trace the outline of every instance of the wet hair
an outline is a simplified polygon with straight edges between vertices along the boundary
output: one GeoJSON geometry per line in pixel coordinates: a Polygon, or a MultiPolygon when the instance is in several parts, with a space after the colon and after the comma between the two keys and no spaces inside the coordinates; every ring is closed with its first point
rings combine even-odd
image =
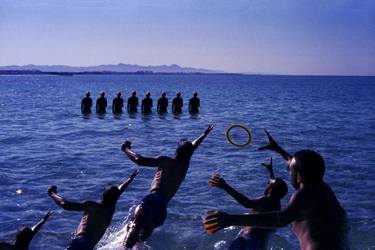
{"type": "Polygon", "coordinates": [[[90,92],[88,90],[86,93],[86,96],[90,96],[90,92]]]}
{"type": "Polygon", "coordinates": [[[195,92],[194,91],[193,96],[197,96],[198,94],[199,93],[195,92]]]}
{"type": "Polygon", "coordinates": [[[121,96],[121,92],[120,91],[116,93],[118,94],[116,95],[121,96]]]}
{"type": "Polygon", "coordinates": [[[166,92],[162,92],[162,96],[165,97],[166,96],[166,92]]]}
{"type": "Polygon", "coordinates": [[[276,179],[272,179],[270,183],[267,187],[265,191],[265,195],[269,194],[270,195],[276,198],[281,199],[286,195],[288,191],[288,187],[285,181],[284,181],[280,178],[274,178],[276,179]]]}
{"type": "Polygon", "coordinates": [[[134,96],[136,95],[136,91],[134,89],[131,94],[134,96]]]}
{"type": "Polygon", "coordinates": [[[193,153],[194,149],[192,142],[189,141],[185,139],[181,139],[178,144],[176,151],[176,159],[179,161],[184,162],[189,161],[193,153]]]}
{"type": "Polygon", "coordinates": [[[310,150],[303,150],[296,152],[293,157],[295,158],[296,162],[295,168],[297,173],[299,173],[305,183],[312,184],[318,183],[323,180],[323,178],[325,171],[325,163],[323,159],[317,152],[310,150]]]}
{"type": "Polygon", "coordinates": [[[100,95],[104,97],[105,93],[103,90],[100,94],[100,95]]]}
{"type": "Polygon", "coordinates": [[[146,92],[146,96],[150,96],[152,94],[150,92],[146,92]]]}
{"type": "Polygon", "coordinates": [[[120,195],[120,191],[117,186],[113,185],[112,185],[108,187],[104,190],[102,197],[102,204],[110,206],[114,206],[116,203],[120,195]]]}
{"type": "Polygon", "coordinates": [[[28,246],[30,243],[32,239],[34,234],[31,228],[28,227],[24,225],[18,229],[16,236],[15,246],[23,248],[28,248],[28,246]]]}

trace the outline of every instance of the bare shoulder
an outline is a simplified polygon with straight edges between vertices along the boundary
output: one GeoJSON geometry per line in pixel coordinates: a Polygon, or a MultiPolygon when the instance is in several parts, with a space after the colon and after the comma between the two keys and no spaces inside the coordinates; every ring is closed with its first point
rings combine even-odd
{"type": "Polygon", "coordinates": [[[168,165],[175,162],[175,159],[167,156],[165,156],[161,155],[163,156],[158,156],[157,159],[160,163],[161,165],[164,164],[168,164],[168,165]]]}
{"type": "Polygon", "coordinates": [[[95,201],[90,200],[86,200],[81,203],[85,206],[86,211],[87,210],[99,209],[101,206],[101,204],[95,201]]]}

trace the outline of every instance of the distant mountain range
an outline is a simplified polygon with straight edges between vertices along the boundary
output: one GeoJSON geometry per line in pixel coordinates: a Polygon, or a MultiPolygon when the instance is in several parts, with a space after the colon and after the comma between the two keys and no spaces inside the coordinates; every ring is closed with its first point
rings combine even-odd
{"type": "Polygon", "coordinates": [[[225,73],[219,71],[209,70],[200,68],[184,67],[174,64],[170,65],[150,66],[143,66],[131,64],[126,64],[120,63],[116,65],[114,64],[99,65],[97,66],[82,66],[74,67],[76,66],[56,65],[35,65],[31,64],[22,66],[16,65],[4,66],[0,66],[0,71],[26,71],[33,72],[31,71],[52,72],[68,72],[72,73],[89,72],[103,72],[126,73],[134,73],[138,72],[155,73],[225,73]]]}

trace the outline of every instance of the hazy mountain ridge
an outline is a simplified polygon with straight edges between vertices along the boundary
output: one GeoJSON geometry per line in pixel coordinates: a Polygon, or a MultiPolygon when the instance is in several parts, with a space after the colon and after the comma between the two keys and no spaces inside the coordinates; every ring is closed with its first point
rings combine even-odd
{"type": "Polygon", "coordinates": [[[116,65],[114,64],[109,64],[94,66],[77,66],[55,65],[34,65],[32,64],[19,66],[19,65],[0,66],[0,70],[33,70],[47,72],[89,72],[93,71],[98,72],[102,71],[113,72],[139,72],[143,71],[159,73],[222,73],[224,72],[198,68],[186,67],[182,67],[176,64],[155,66],[143,66],[132,64],[126,64],[120,63],[116,65]]]}

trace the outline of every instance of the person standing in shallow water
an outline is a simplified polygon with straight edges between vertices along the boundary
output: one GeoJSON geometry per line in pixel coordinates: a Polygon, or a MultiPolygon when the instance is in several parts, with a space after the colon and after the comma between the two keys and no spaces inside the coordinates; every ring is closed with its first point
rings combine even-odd
{"type": "Polygon", "coordinates": [[[138,102],[138,97],[136,97],[136,91],[133,90],[131,94],[131,97],[128,98],[127,105],[127,111],[131,113],[136,112],[137,112],[138,102]]]}
{"type": "Polygon", "coordinates": [[[147,114],[151,113],[151,110],[153,106],[153,101],[151,97],[150,99],[150,92],[148,92],[147,91],[146,96],[142,101],[142,105],[141,107],[142,113],[147,114]]]}
{"type": "Polygon", "coordinates": [[[139,172],[137,169],[124,183],[118,186],[113,185],[106,188],[103,193],[101,202],[91,201],[85,201],[77,202],[69,201],[65,199],[57,193],[57,186],[50,186],[48,189],[48,194],[58,206],[62,207],[65,210],[72,211],[83,212],[83,216],[76,230],[74,238],[67,247],[67,250],[92,250],[102,237],[111,223],[116,204],[120,196],[127,188],[139,172]]]}
{"type": "Polygon", "coordinates": [[[176,97],[173,99],[172,104],[172,112],[175,113],[181,113],[182,111],[183,103],[183,99],[181,97],[181,93],[179,92],[177,92],[176,97]]]}
{"type": "Polygon", "coordinates": [[[113,99],[112,108],[112,112],[115,113],[122,113],[122,109],[124,104],[123,99],[121,96],[121,92],[118,92],[117,95],[117,97],[113,99]]]}
{"type": "Polygon", "coordinates": [[[131,248],[138,242],[145,241],[152,233],[154,229],[162,225],[167,215],[167,206],[169,201],[174,197],[185,177],[188,170],[191,158],[194,152],[207,136],[213,128],[213,125],[209,125],[202,135],[192,142],[182,139],[179,143],[174,157],[160,156],[151,158],[142,156],[134,151],[131,147],[130,141],[125,141],[122,145],[122,150],[128,157],[132,161],[138,165],[142,166],[153,167],[157,169],[152,182],[149,194],[143,199],[141,204],[135,209],[135,213],[127,227],[126,234],[123,243],[124,247],[131,248]]]}
{"type": "Polygon", "coordinates": [[[226,227],[234,225],[269,228],[276,228],[285,226],[292,223],[292,228],[299,241],[301,250],[315,250],[326,249],[333,250],[348,249],[346,239],[347,228],[346,225],[346,214],[332,190],[323,180],[325,169],[325,164],[323,158],[316,152],[309,150],[298,151],[292,156],[279,146],[266,130],[269,141],[269,145],[258,148],[261,150],[271,150],[276,152],[282,156],[286,161],[289,174],[291,178],[292,185],[296,190],[292,196],[286,208],[279,212],[275,212],[246,215],[231,215],[217,211],[207,216],[204,221],[205,229],[210,233],[214,233],[226,227]]]}
{"type": "Polygon", "coordinates": [[[85,114],[91,113],[92,101],[92,99],[90,97],[90,92],[86,92],[86,97],[82,99],[81,104],[81,113],[87,113],[85,114]]]}
{"type": "Polygon", "coordinates": [[[189,112],[192,113],[199,113],[200,101],[201,100],[197,97],[198,93],[194,91],[193,96],[189,101],[189,112]]]}
{"type": "Polygon", "coordinates": [[[19,228],[17,233],[15,243],[11,244],[11,243],[4,242],[0,242],[0,250],[28,250],[29,248],[30,243],[35,235],[39,231],[49,218],[52,214],[52,211],[50,211],[45,214],[44,218],[31,228],[27,227],[28,226],[23,226],[19,228]]]}
{"type": "Polygon", "coordinates": [[[166,93],[164,92],[162,92],[162,97],[158,99],[157,108],[158,113],[167,113],[168,102],[168,98],[166,98],[166,93]]]}
{"type": "MultiPolygon", "coordinates": [[[[238,192],[229,185],[225,181],[221,176],[215,175],[210,179],[209,183],[211,186],[221,188],[234,198],[237,202],[246,208],[250,208],[252,214],[256,213],[278,211],[281,209],[280,200],[287,194],[288,188],[286,183],[281,178],[275,178],[272,167],[272,159],[271,157],[270,164],[261,164],[266,167],[269,173],[269,177],[268,184],[264,192],[264,195],[255,199],[250,199],[238,192]]],[[[248,227],[243,227],[238,236],[229,246],[229,250],[261,250],[266,249],[267,242],[270,235],[273,231],[272,229],[248,227]]]]}
{"type": "Polygon", "coordinates": [[[105,97],[105,93],[106,92],[102,91],[99,98],[97,99],[96,104],[96,112],[99,113],[106,113],[107,102],[107,98],[105,97]]]}

